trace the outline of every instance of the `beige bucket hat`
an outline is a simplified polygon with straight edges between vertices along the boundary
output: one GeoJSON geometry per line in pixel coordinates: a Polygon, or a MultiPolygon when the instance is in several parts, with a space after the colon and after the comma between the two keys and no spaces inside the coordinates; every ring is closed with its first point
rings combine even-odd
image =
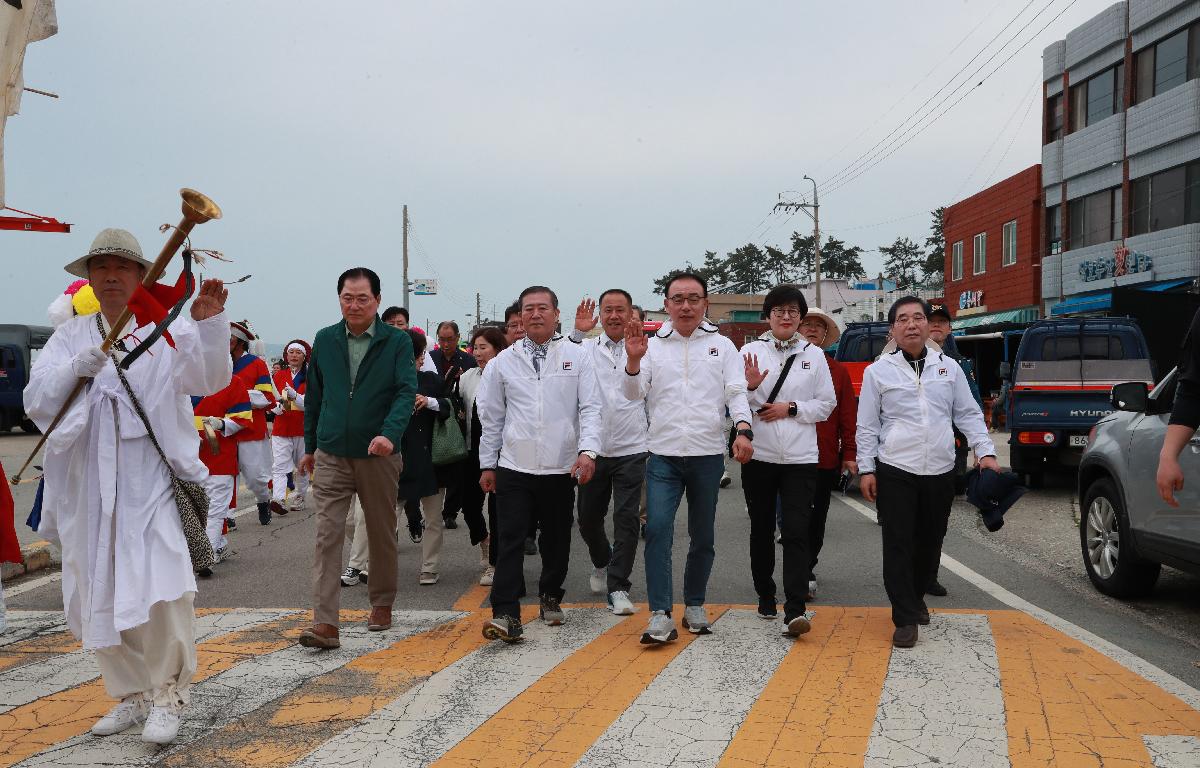
{"type": "Polygon", "coordinates": [[[820,308],[810,306],[804,319],[816,317],[822,320],[825,324],[827,328],[827,335],[824,341],[824,347],[829,347],[838,341],[840,337],[841,331],[833,317],[820,308]]]}
{"type": "Polygon", "coordinates": [[[106,228],[97,235],[87,253],[65,266],[65,270],[70,274],[87,279],[88,275],[87,264],[92,257],[103,255],[111,255],[121,257],[134,262],[149,270],[154,265],[144,258],[140,245],[134,236],[126,230],[114,228],[106,228]]]}

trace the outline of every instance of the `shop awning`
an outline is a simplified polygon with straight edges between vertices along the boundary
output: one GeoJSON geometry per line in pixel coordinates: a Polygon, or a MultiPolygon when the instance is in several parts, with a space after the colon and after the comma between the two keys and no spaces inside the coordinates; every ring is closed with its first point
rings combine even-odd
{"type": "Polygon", "coordinates": [[[1111,308],[1112,298],[1112,291],[1103,291],[1098,293],[1076,296],[1066,299],[1053,306],[1051,310],[1051,315],[1055,316],[1090,312],[1105,311],[1111,308]]]}
{"type": "Polygon", "coordinates": [[[956,332],[968,328],[977,327],[999,323],[1014,323],[1021,324],[1034,322],[1039,319],[1037,308],[1027,308],[1010,310],[992,313],[954,318],[954,328],[956,332]]]}

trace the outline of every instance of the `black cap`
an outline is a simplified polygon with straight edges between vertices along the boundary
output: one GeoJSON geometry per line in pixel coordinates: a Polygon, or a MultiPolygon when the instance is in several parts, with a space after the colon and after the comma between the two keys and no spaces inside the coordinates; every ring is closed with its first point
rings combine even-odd
{"type": "Polygon", "coordinates": [[[928,317],[931,319],[935,316],[941,316],[952,323],[953,319],[947,307],[943,304],[935,304],[931,306],[931,310],[928,317]]]}

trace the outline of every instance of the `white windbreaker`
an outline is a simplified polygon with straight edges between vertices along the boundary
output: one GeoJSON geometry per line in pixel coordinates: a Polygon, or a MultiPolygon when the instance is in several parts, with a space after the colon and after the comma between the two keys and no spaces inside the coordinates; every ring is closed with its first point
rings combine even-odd
{"type": "Polygon", "coordinates": [[[982,412],[972,396],[961,367],[954,359],[944,355],[934,343],[927,343],[927,353],[921,378],[899,350],[884,355],[866,368],[859,400],[856,435],[859,472],[874,472],[877,461],[917,475],[937,475],[953,470],[955,456],[952,426],[957,425],[978,457],[995,455],[995,448],[988,434],[982,412]]]}
{"type": "Polygon", "coordinates": [[[788,356],[793,354],[797,356],[774,402],[797,404],[797,416],[765,423],[756,412],[753,420],[754,442],[754,459],[773,464],[816,464],[819,458],[815,424],[826,419],[836,406],[836,397],[824,351],[807,341],[786,353],[777,349],[773,340],[768,337],[746,344],[740,352],[744,356],[748,354],[757,355],[759,370],[768,370],[768,375],[756,389],[748,393],[748,402],[754,412],[765,404],[781,373],[788,356]]]}
{"type": "Polygon", "coordinates": [[[642,400],[629,400],[620,392],[623,379],[629,378],[625,372],[626,358],[623,339],[614,354],[606,345],[607,337],[603,334],[594,338],[588,338],[577,341],[573,336],[568,340],[579,345],[591,359],[603,402],[601,441],[602,447],[598,455],[614,458],[634,455],[646,452],[648,427],[645,405],[642,400]]]}
{"type": "Polygon", "coordinates": [[[482,430],[479,453],[481,469],[501,467],[529,474],[567,474],[582,450],[600,451],[602,401],[589,356],[580,346],[564,341],[561,336],[550,341],[550,350],[538,373],[523,343],[518,342],[502,351],[486,367],[475,399],[482,430]]]}
{"type": "Polygon", "coordinates": [[[747,400],[743,361],[734,344],[707,324],[702,325],[686,338],[674,332],[668,321],[651,340],[637,376],[626,375],[622,383],[623,394],[631,401],[646,399],[650,419],[648,448],[654,454],[669,456],[700,456],[722,454],[726,451],[726,407],[735,423],[742,421],[750,423],[752,418],[747,400]]]}

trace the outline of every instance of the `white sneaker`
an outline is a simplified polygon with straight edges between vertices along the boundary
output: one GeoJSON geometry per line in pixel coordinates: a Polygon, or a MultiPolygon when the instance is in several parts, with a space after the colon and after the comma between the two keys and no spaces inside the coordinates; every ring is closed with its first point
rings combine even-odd
{"type": "Polygon", "coordinates": [[[485,568],[478,583],[483,586],[491,586],[494,580],[495,568],[489,564],[485,568]]]}
{"type": "Polygon", "coordinates": [[[142,694],[136,694],[125,698],[92,726],[91,731],[96,736],[107,736],[117,734],[145,721],[149,711],[149,705],[145,698],[142,694]]]}
{"type": "Polygon", "coordinates": [[[786,636],[798,637],[811,631],[811,622],[816,613],[812,611],[806,611],[801,615],[796,617],[785,623],[783,629],[782,634],[786,636]]]}
{"type": "Polygon", "coordinates": [[[214,550],[214,564],[218,564],[226,560],[229,554],[229,549],[227,545],[214,550]]]}
{"type": "Polygon", "coordinates": [[[604,594],[607,590],[607,567],[602,567],[598,568],[594,568],[589,577],[591,591],[595,594],[604,594]]]}
{"type": "Polygon", "coordinates": [[[304,509],[306,505],[306,498],[302,495],[295,495],[290,501],[288,505],[289,511],[299,511],[304,509]]]}
{"type": "Polygon", "coordinates": [[[640,641],[643,644],[661,644],[675,640],[679,637],[673,621],[665,611],[653,611],[647,630],[643,634],[640,641]]]}
{"type": "Polygon", "coordinates": [[[815,578],[808,582],[808,592],[806,596],[806,600],[813,600],[817,597],[818,584],[815,578]]]}
{"type": "Polygon", "coordinates": [[[711,634],[711,624],[708,619],[704,606],[686,606],[683,621],[683,627],[694,634],[711,634]]]}
{"type": "Polygon", "coordinates": [[[480,553],[480,565],[485,568],[489,567],[490,551],[490,539],[485,539],[479,543],[480,553]]]}
{"type": "Polygon", "coordinates": [[[609,594],[609,609],[615,615],[627,616],[635,613],[636,608],[630,600],[627,592],[623,591],[614,591],[609,594]]]}
{"type": "Polygon", "coordinates": [[[437,573],[427,572],[421,572],[419,579],[419,585],[435,585],[439,580],[439,576],[437,573]]]}
{"type": "Polygon", "coordinates": [[[142,738],[144,742],[162,745],[169,744],[176,738],[180,726],[181,718],[180,710],[173,707],[163,707],[155,705],[151,707],[143,729],[142,738]]]}

